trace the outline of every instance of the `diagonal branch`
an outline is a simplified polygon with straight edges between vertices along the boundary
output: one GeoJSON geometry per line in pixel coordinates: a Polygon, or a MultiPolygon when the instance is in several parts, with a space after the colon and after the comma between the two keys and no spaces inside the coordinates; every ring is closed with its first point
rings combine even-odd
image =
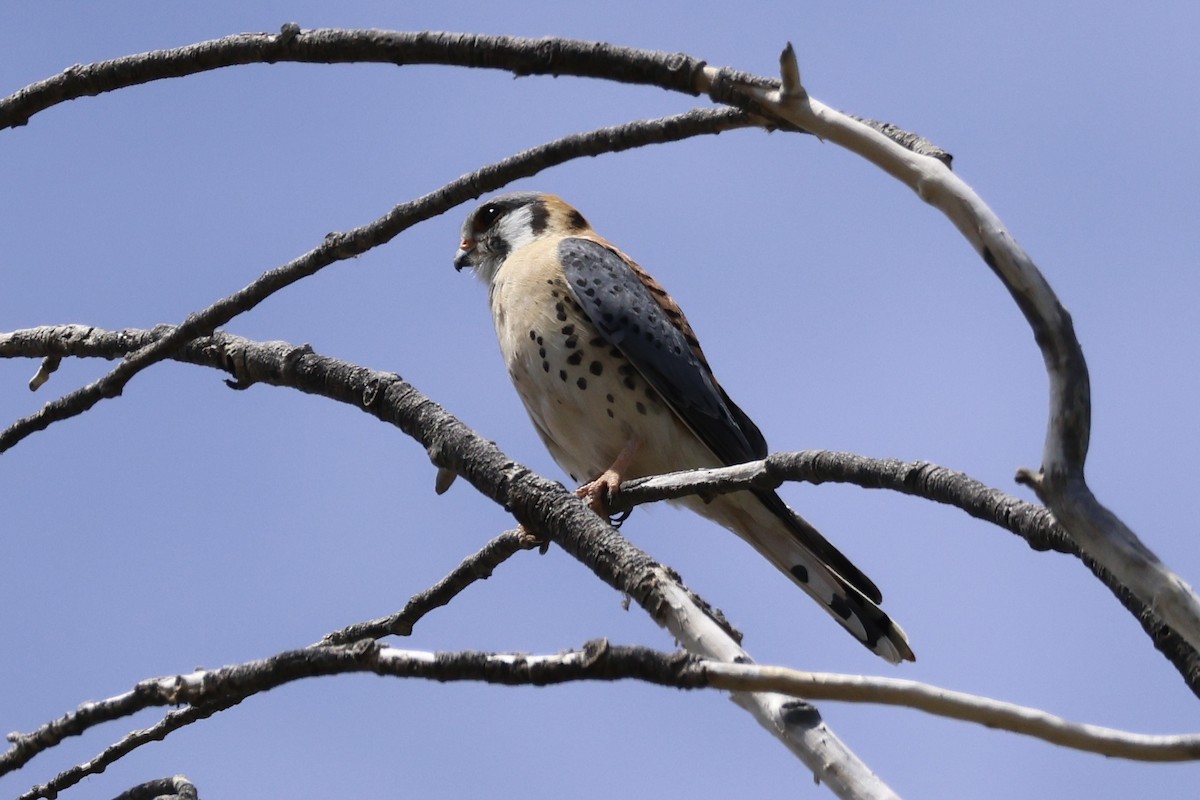
{"type": "MultiPolygon", "coordinates": [[[[691,652],[716,660],[753,663],[725,621],[684,586],[677,575],[636,548],[558,483],[549,481],[517,463],[393,373],[378,372],[314,354],[311,349],[282,342],[255,343],[223,332],[189,342],[172,358],[232,372],[240,389],[257,382],[289,387],[352,405],[398,428],[422,444],[436,465],[460,475],[487,497],[511,511],[527,529],[555,542],[604,581],[639,604],[655,621],[691,652]]],[[[735,692],[732,697],[811,769],[815,777],[842,798],[889,798],[897,795],[830,730],[814,707],[781,694],[735,692]]],[[[44,328],[0,336],[0,355],[14,356],[25,343],[52,341],[56,329],[68,335],[56,346],[70,354],[86,352],[93,341],[101,344],[93,354],[114,354],[122,347],[137,347],[173,332],[171,326],[159,326],[153,331],[106,332],[80,325],[60,329],[44,328]]]]}
{"type": "Polygon", "coordinates": [[[488,578],[496,567],[525,547],[516,530],[503,533],[487,543],[481,550],[470,556],[438,583],[410,599],[403,609],[389,616],[352,625],[328,634],[312,646],[328,646],[352,643],[364,639],[377,639],[390,635],[406,636],[411,634],[414,624],[432,610],[446,605],[456,596],[476,581],[488,578]]]}
{"type": "MultiPolygon", "coordinates": [[[[513,530],[495,538],[429,589],[414,596],[400,612],[385,618],[357,624],[330,633],[308,649],[348,644],[390,635],[409,635],[416,622],[431,610],[444,605],[474,582],[489,577],[493,569],[522,548],[520,539],[513,530]]],[[[255,692],[230,694],[202,702],[194,699],[188,707],[170,712],[150,728],[132,731],[88,761],[64,771],[45,784],[34,787],[23,798],[50,797],[92,775],[97,774],[142,745],[162,740],[171,733],[233,706],[255,692]]],[[[134,691],[99,703],[88,703],[28,734],[9,734],[10,750],[0,755],[0,776],[19,769],[40,753],[54,747],[66,737],[78,735],[99,724],[128,716],[147,707],[144,692],[135,687],[134,691]]]]}
{"type": "MultiPolygon", "coordinates": [[[[321,245],[289,262],[266,272],[251,284],[193,314],[167,334],[126,355],[118,366],[101,378],[44,405],[39,411],[14,423],[0,433],[0,453],[54,423],[82,414],[102,400],[119,396],[129,381],[143,369],[167,358],[188,340],[208,334],[286,287],[338,261],[353,258],[388,241],[419,222],[435,217],[459,204],[514,181],[575,158],[623,150],[751,126],[748,115],[732,109],[697,109],[677,115],[611,126],[568,136],[530,149],[467,174],[426,195],[397,206],[377,220],[344,233],[329,234],[321,245]]],[[[40,387],[54,365],[47,365],[30,383],[31,390],[40,387]]]]}
{"type": "MultiPolygon", "coordinates": [[[[782,480],[848,482],[867,488],[888,489],[950,505],[1022,537],[1033,549],[1057,551],[1077,556],[1134,616],[1160,652],[1170,660],[1194,694],[1200,697],[1200,653],[1123,584],[1119,578],[1082,550],[1046,509],[1020,500],[958,472],[926,462],[906,462],[893,459],[874,459],[852,454],[816,451],[772,454],[767,460],[719,469],[694,471],[634,480],[623,485],[612,506],[616,513],[642,503],[703,493],[735,491],[749,487],[776,488],[782,480]]],[[[64,356],[116,358],[151,341],[159,333],[137,330],[109,332],[85,326],[52,326],[0,334],[0,357],[59,358],[64,356]]],[[[258,345],[223,333],[209,339],[192,342],[176,359],[226,370],[234,360],[230,354],[255,352],[252,363],[268,354],[270,345],[258,345]]],[[[269,365],[261,364],[253,369],[271,383],[302,388],[282,374],[272,374],[269,365]]],[[[373,630],[386,630],[390,624],[402,628],[408,608],[391,618],[375,621],[373,630]]],[[[354,397],[344,400],[368,411],[367,398],[354,397]]],[[[353,637],[340,636],[337,641],[350,641],[353,637]]]]}

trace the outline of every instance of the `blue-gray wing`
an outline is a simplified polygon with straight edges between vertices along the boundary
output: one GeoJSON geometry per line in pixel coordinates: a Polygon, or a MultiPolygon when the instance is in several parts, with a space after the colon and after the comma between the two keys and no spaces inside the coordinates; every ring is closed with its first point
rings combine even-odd
{"type": "MultiPolygon", "coordinates": [[[[615,250],[591,239],[567,238],[559,243],[558,252],[570,291],[599,333],[628,359],[648,383],[722,463],[729,465],[765,458],[769,451],[760,430],[718,385],[681,310],[654,279],[615,250]]],[[[791,511],[773,490],[752,490],[753,494],[788,526],[795,537],[852,585],[877,604],[883,598],[875,584],[807,522],[791,511]]]]}
{"type": "Polygon", "coordinates": [[[685,424],[726,464],[736,464],[765,457],[768,449],[760,431],[717,384],[682,315],[651,277],[610,248],[590,239],[568,238],[559,243],[558,252],[570,290],[599,333],[631,362],[652,388],[658,392],[685,424]]]}

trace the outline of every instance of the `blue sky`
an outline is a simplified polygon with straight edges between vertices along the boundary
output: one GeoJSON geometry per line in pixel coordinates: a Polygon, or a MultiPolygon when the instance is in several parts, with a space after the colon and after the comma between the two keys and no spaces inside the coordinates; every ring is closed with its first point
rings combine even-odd
{"type": "MultiPolygon", "coordinates": [[[[1200,581],[1193,460],[1200,446],[1197,299],[1197,8],[1190,4],[864,4],[239,2],[70,4],[19,1],[0,10],[0,95],[77,64],[283,24],[567,36],[688,53],[716,64],[773,75],[782,46],[794,42],[808,91],[831,106],[919,131],[955,154],[955,169],[993,207],[1041,267],[1073,315],[1091,369],[1095,415],[1088,477],[1096,493],[1187,581],[1200,581]]],[[[231,393],[213,372],[167,363],[136,378],[123,394],[0,455],[3,524],[0,727],[26,731],[84,701],[119,694],[141,678],[239,662],[312,642],[331,629],[395,610],[512,522],[463,482],[438,498],[426,454],[399,432],[333,403],[265,386],[231,393]]],[[[779,450],[823,448],[938,462],[1029,499],[1011,475],[1039,461],[1047,405],[1045,372],[1028,328],[1001,287],[947,221],[877,169],[811,137],[744,131],[568,164],[513,186],[558,192],[662,281],[685,308],[722,383],[779,450]]],[[[230,69],[70,102],[0,134],[0,330],[52,323],[145,327],[181,319],[321,241],[502,156],[577,130],[684,110],[702,101],[655,89],[430,67],[279,65],[230,69]]],[[[572,796],[781,794],[827,798],[801,765],[724,697],[625,684],[526,690],[353,678],[290,685],[150,746],[73,790],[75,797],[110,797],[143,779],[185,772],[206,796],[399,794],[572,796]]],[[[1033,552],[1009,534],[915,499],[845,487],[790,486],[784,496],[871,575],[920,660],[897,670],[868,654],[737,538],[680,510],[639,510],[622,531],[730,615],[758,661],[813,669],[897,675],[1040,707],[1073,719],[1146,732],[1200,730],[1197,701],[1117,602],[1074,558],[1033,552]]],[[[466,206],[285,291],[227,327],[242,336],[310,343],[319,352],[401,375],[526,465],[563,480],[529,424],[498,359],[483,287],[450,267],[466,206]]],[[[821,703],[826,721],[905,797],[1190,797],[1200,767],[1113,761],[903,710],[821,703]]],[[[556,652],[595,637],[672,649],[670,638],[555,548],[545,558],[526,553],[419,625],[405,647],[556,652]]],[[[67,363],[36,396],[24,388],[36,365],[0,361],[0,418],[4,424],[104,372],[105,363],[67,363]]],[[[132,726],[123,721],[72,740],[0,783],[8,797],[97,752],[132,726]]]]}

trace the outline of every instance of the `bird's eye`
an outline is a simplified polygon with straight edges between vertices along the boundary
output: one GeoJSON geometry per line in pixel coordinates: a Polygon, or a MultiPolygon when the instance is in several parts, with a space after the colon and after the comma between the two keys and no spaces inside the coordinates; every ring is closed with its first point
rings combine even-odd
{"type": "Polygon", "coordinates": [[[498,204],[488,204],[481,208],[476,215],[475,226],[477,232],[483,232],[490,228],[503,213],[503,209],[498,204]]]}

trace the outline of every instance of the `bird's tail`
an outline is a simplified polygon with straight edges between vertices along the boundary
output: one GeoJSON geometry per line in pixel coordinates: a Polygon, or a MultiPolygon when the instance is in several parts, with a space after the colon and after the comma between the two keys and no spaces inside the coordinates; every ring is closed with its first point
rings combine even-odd
{"type": "Polygon", "coordinates": [[[718,496],[709,502],[693,497],[681,501],[684,505],[738,534],[811,596],[841,625],[869,649],[893,664],[916,660],[904,632],[877,604],[883,599],[875,585],[816,530],[784,504],[775,492],[740,492],[718,496]]]}

